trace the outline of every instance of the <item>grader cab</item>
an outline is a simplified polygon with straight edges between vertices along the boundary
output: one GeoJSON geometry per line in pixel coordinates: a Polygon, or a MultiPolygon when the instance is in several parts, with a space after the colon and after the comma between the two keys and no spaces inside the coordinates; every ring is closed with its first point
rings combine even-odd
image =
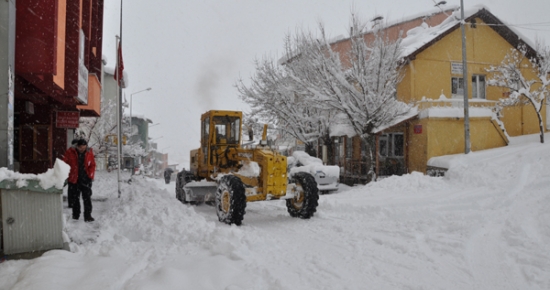
{"type": "Polygon", "coordinates": [[[243,219],[247,202],[267,200],[285,199],[289,214],[293,217],[298,217],[306,219],[312,217],[318,204],[318,190],[314,177],[307,173],[299,173],[289,177],[287,173],[287,158],[268,146],[266,140],[266,128],[264,127],[263,137],[259,144],[251,148],[243,148],[241,139],[242,125],[242,112],[213,110],[205,113],[201,116],[201,131],[200,148],[190,151],[190,171],[183,170],[178,173],[176,183],[176,198],[184,203],[199,204],[204,202],[214,204],[219,220],[224,223],[241,225],[243,219]]]}

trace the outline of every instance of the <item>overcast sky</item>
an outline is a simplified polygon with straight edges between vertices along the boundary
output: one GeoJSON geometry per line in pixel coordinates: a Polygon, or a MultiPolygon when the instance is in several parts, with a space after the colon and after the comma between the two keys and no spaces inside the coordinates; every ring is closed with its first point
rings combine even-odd
{"type": "MultiPolygon", "coordinates": [[[[188,169],[189,150],[199,147],[200,115],[210,109],[247,111],[249,107],[239,99],[235,84],[239,77],[247,81],[254,72],[254,60],[266,56],[279,58],[283,51],[284,35],[303,28],[315,31],[319,22],[323,22],[330,36],[346,35],[349,25],[349,17],[352,10],[357,11],[362,18],[369,19],[381,14],[388,21],[393,22],[434,8],[434,0],[365,0],[359,1],[337,0],[204,0],[162,1],[124,0],[123,5],[123,54],[125,69],[129,76],[129,87],[123,91],[129,102],[130,94],[151,86],[152,90],[133,95],[133,115],[141,114],[160,124],[150,128],[150,137],[155,138],[160,151],[169,153],[169,162],[182,164],[188,169]]],[[[478,1],[464,0],[466,8],[480,4],[484,5],[501,20],[515,27],[526,37],[534,42],[538,37],[550,45],[550,0],[492,0],[478,1]]],[[[119,35],[120,15],[120,0],[105,1],[103,54],[112,68],[115,64],[115,35],[119,35]]],[[[449,0],[446,7],[460,5],[460,0],[449,0]]]]}

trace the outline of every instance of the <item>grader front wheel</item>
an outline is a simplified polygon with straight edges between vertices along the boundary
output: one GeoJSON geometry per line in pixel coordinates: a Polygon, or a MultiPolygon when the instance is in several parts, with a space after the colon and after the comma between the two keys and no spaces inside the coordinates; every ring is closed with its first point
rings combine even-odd
{"type": "Polygon", "coordinates": [[[185,193],[183,188],[185,184],[184,176],[185,174],[183,170],[182,172],[181,172],[177,174],[176,183],[176,199],[177,199],[183,203],[185,204],[189,202],[185,200],[185,193]]]}
{"type": "Polygon", "coordinates": [[[317,185],[313,176],[307,173],[301,172],[295,174],[293,178],[296,186],[295,189],[296,190],[294,198],[288,199],[286,201],[287,209],[289,213],[292,217],[298,217],[303,219],[307,219],[313,216],[315,212],[318,205],[318,198],[319,198],[317,185]]]}
{"type": "Polygon", "coordinates": [[[237,177],[233,175],[226,175],[221,178],[216,194],[215,205],[219,221],[229,224],[241,225],[245,213],[246,203],[245,187],[241,180],[237,177]]]}

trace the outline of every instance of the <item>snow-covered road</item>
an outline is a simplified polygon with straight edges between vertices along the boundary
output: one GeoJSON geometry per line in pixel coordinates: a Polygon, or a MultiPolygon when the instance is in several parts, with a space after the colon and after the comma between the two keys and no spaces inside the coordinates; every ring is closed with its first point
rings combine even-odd
{"type": "Polygon", "coordinates": [[[283,201],[248,202],[242,227],[218,223],[214,208],[208,205],[194,206],[182,204],[175,199],[174,182],[166,186],[162,180],[137,178],[132,185],[124,184],[121,199],[116,198],[115,174],[99,172],[94,187],[94,224],[67,221],[67,233],[71,240],[71,251],[50,251],[38,259],[27,261],[8,261],[0,264],[0,289],[316,289],[550,289],[550,145],[530,143],[457,157],[445,178],[428,177],[418,173],[384,179],[366,186],[342,187],[339,192],[320,196],[318,211],[312,219],[304,220],[289,217],[283,201]]]}

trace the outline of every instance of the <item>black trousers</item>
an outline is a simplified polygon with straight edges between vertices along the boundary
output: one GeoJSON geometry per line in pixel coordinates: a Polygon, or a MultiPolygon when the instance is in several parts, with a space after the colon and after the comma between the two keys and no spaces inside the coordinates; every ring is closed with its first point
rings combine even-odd
{"type": "Polygon", "coordinates": [[[92,188],[91,190],[92,184],[90,183],[81,183],[73,184],[69,183],[69,193],[72,184],[77,189],[74,191],[72,208],[73,210],[73,218],[78,219],[80,215],[81,211],[80,206],[80,194],[82,197],[84,208],[84,217],[86,218],[91,217],[92,207],[91,199],[92,193],[92,188]]]}
{"type": "Polygon", "coordinates": [[[77,184],[68,183],[68,207],[71,208],[73,207],[73,204],[76,199],[78,202],[77,184]]]}

